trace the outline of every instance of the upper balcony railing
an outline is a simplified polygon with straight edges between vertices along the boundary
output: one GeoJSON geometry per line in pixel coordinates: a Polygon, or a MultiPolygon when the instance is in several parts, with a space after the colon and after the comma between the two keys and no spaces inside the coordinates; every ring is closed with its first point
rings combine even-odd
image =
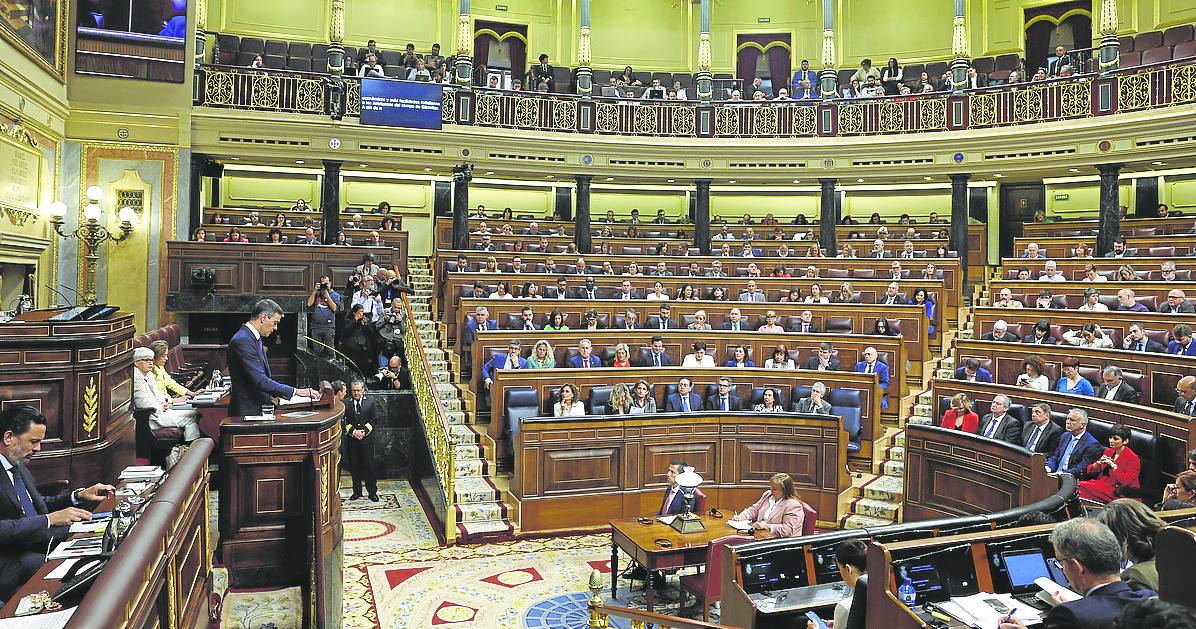
{"type": "MultiPolygon", "coordinates": [[[[442,106],[443,124],[583,134],[715,138],[796,138],[874,135],[979,129],[1098,117],[1196,102],[1196,58],[1131,68],[1103,75],[1088,74],[1062,79],[999,86],[962,92],[846,100],[713,102],[587,98],[574,95],[503,91],[478,88],[462,91],[446,85],[442,106]]],[[[329,115],[336,100],[347,118],[360,115],[361,79],[347,76],[337,85],[322,74],[205,65],[196,73],[195,106],[329,115]]]]}

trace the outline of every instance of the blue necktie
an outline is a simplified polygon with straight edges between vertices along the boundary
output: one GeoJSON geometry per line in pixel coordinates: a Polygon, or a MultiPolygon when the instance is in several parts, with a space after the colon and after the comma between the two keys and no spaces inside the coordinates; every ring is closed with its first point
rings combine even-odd
{"type": "Polygon", "coordinates": [[[1079,439],[1073,436],[1057,465],[1056,472],[1062,472],[1067,466],[1067,465],[1079,439]]]}
{"type": "Polygon", "coordinates": [[[690,408],[689,409],[688,396],[687,394],[686,396],[682,397],[682,412],[689,412],[690,408]]]}
{"type": "Polygon", "coordinates": [[[653,353],[654,357],[654,362],[656,367],[660,367],[661,365],[660,357],[659,353],[653,353]]]}
{"type": "Polygon", "coordinates": [[[992,438],[995,433],[996,429],[1000,422],[997,418],[992,418],[990,422],[984,436],[988,438],[992,438]]]}
{"type": "Polygon", "coordinates": [[[18,470],[14,467],[12,471],[14,489],[23,512],[26,517],[30,517],[38,515],[22,477],[18,470]]]}
{"type": "Polygon", "coordinates": [[[727,411],[727,398],[721,398],[721,410],[723,411],[727,411]]]}

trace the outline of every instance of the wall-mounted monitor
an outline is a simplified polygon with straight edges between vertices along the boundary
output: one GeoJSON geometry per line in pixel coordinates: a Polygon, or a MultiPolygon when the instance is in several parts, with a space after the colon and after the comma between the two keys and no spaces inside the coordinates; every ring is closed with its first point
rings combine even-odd
{"type": "Polygon", "coordinates": [[[76,28],[77,32],[75,73],[82,74],[182,83],[184,77],[187,34],[187,0],[77,0],[76,28]]]}
{"type": "Polygon", "coordinates": [[[443,85],[425,82],[366,78],[362,81],[361,94],[361,124],[366,125],[439,130],[442,126],[442,111],[443,85]]]}

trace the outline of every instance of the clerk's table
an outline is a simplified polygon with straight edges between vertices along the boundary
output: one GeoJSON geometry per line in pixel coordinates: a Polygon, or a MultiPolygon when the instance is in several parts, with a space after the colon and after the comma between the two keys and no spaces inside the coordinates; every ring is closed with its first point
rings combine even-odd
{"type": "MultiPolygon", "coordinates": [[[[734,529],[727,525],[725,519],[701,515],[700,520],[705,527],[703,531],[682,533],[652,517],[645,518],[649,523],[641,523],[639,519],[623,519],[610,521],[612,539],[611,558],[611,586],[612,598],[616,597],[618,584],[618,554],[621,549],[649,573],[657,570],[706,565],[709,541],[737,533],[734,529]],[[662,546],[659,542],[667,542],[669,546],[662,546]]],[[[653,588],[649,586],[646,590],[646,611],[654,611],[655,596],[653,588]]]]}

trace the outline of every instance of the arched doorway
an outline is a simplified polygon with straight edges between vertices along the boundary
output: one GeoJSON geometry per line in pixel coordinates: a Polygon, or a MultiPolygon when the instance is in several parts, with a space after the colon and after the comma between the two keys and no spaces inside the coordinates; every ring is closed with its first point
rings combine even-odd
{"type": "Polygon", "coordinates": [[[776,34],[741,34],[737,36],[736,63],[736,77],[742,81],[742,98],[749,101],[752,97],[751,86],[756,77],[760,77],[762,82],[761,86],[767,97],[774,97],[778,88],[788,86],[791,76],[791,55],[790,36],[787,32],[776,34]]]}
{"type": "MultiPolygon", "coordinates": [[[[1069,1],[1025,10],[1025,48],[1026,74],[1031,77],[1038,68],[1046,68],[1054,57],[1055,46],[1062,45],[1069,51],[1087,51],[1079,55],[1085,62],[1093,56],[1088,52],[1092,46],[1092,23],[1091,2],[1069,1]]],[[[1077,74],[1091,69],[1086,66],[1074,68],[1077,74]]]]}
{"type": "MultiPolygon", "coordinates": [[[[474,38],[474,61],[475,65],[474,84],[481,86],[487,85],[489,75],[499,76],[499,86],[504,89],[510,89],[512,79],[526,81],[527,61],[527,26],[478,20],[475,24],[474,38]]],[[[524,83],[524,88],[529,90],[535,88],[524,83]]]]}

